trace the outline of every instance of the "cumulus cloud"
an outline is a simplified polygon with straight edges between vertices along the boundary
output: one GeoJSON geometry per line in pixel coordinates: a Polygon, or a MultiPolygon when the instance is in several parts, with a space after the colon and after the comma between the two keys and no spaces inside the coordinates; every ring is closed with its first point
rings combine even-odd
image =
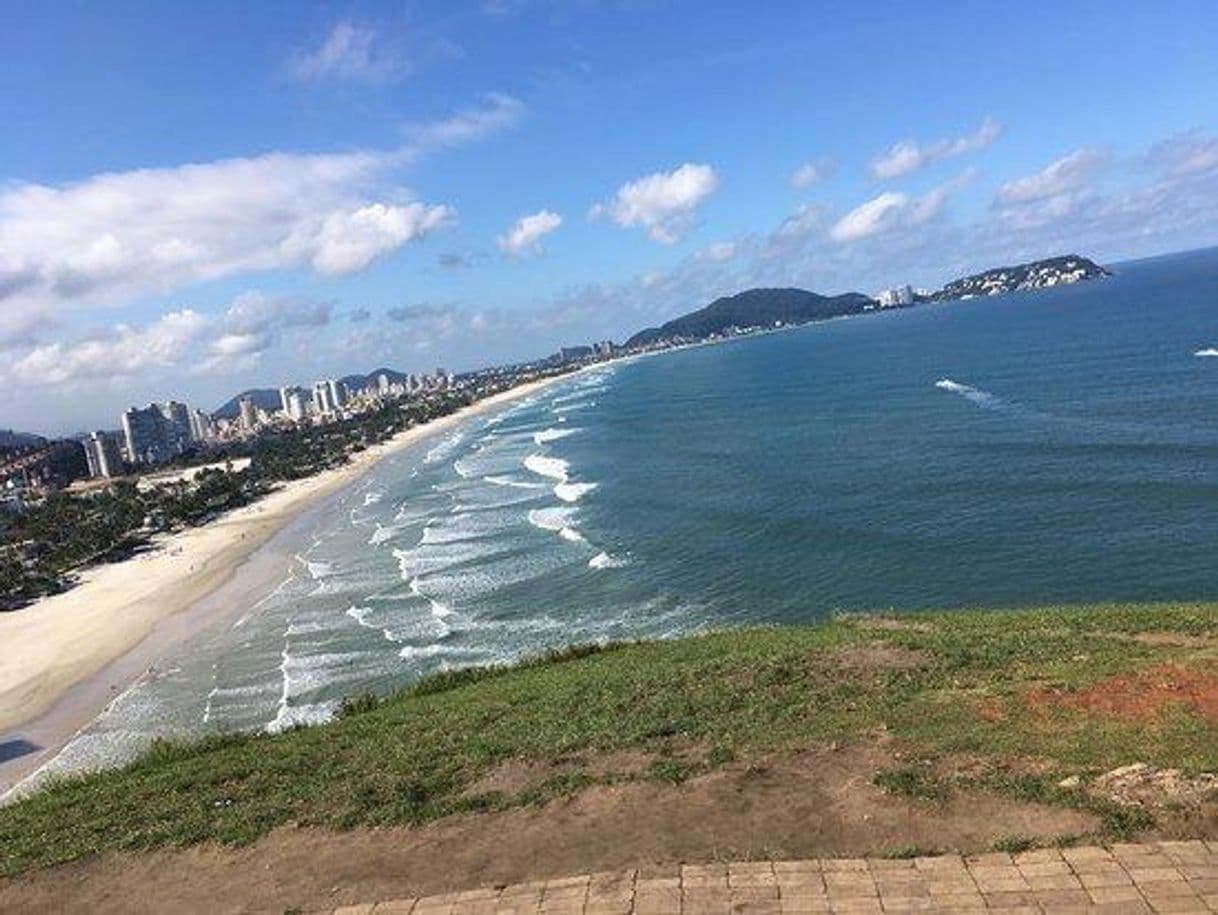
{"type": "Polygon", "coordinates": [[[905,175],[942,160],[987,149],[1001,134],[1001,124],[988,117],[975,132],[960,137],[939,139],[924,145],[912,140],[899,142],[871,162],[870,171],[874,180],[885,180],[905,175]]]}
{"type": "Polygon", "coordinates": [[[404,75],[408,69],[404,61],[388,53],[379,53],[375,47],[376,37],[374,30],[347,22],[335,24],[319,46],[310,50],[298,50],[288,60],[288,71],[295,78],[304,82],[316,82],[327,80],[378,82],[385,81],[404,75]]]}
{"type": "Polygon", "coordinates": [[[422,237],[451,222],[455,217],[455,210],[447,205],[429,205],[415,202],[403,205],[374,203],[349,211],[338,211],[327,215],[311,245],[310,262],[314,269],[324,274],[346,274],[362,270],[378,257],[422,237]]]}
{"type": "Polygon", "coordinates": [[[891,227],[895,221],[895,216],[907,206],[909,199],[905,194],[897,192],[885,192],[860,205],[838,220],[829,231],[833,239],[840,242],[855,241],[881,232],[891,227]]]}
{"type": "Polygon", "coordinates": [[[19,385],[74,382],[132,376],[158,369],[191,374],[205,374],[221,370],[228,371],[252,365],[291,328],[320,327],[330,323],[332,303],[247,292],[237,296],[221,314],[210,316],[192,308],[179,308],[143,326],[122,323],[114,327],[96,329],[71,342],[38,343],[33,340],[15,348],[7,366],[0,365],[0,380],[19,385]]]}
{"type": "Polygon", "coordinates": [[[371,312],[368,308],[362,307],[357,307],[350,310],[347,314],[348,321],[352,323],[362,323],[371,319],[371,312]]]}
{"type": "Polygon", "coordinates": [[[826,157],[806,161],[794,170],[789,180],[791,187],[798,189],[805,189],[823,181],[832,176],[836,170],[836,164],[834,160],[826,157]]]}
{"type": "Polygon", "coordinates": [[[698,208],[718,188],[720,180],[714,169],[708,164],[686,163],[671,172],[657,172],[622,185],[611,199],[594,207],[590,213],[591,218],[607,217],[623,228],[638,227],[645,228],[652,239],[667,244],[677,242],[691,227],[698,208]]]}
{"type": "Polygon", "coordinates": [[[941,214],[953,193],[971,181],[975,174],[971,171],[966,171],[957,177],[934,188],[923,195],[911,196],[898,192],[884,192],[858,206],[839,219],[830,229],[829,234],[833,240],[843,243],[852,242],[897,229],[911,229],[929,222],[941,214]]]}
{"type": "Polygon", "coordinates": [[[998,192],[998,200],[1003,203],[1012,204],[1028,203],[1078,191],[1087,185],[1091,178],[1107,162],[1107,156],[1102,150],[1084,149],[1076,150],[1050,164],[1037,173],[1002,184],[998,192]]]}
{"type": "Polygon", "coordinates": [[[0,187],[0,302],[7,307],[47,310],[62,305],[115,304],[139,295],[164,293],[189,284],[252,271],[304,267],[329,275],[363,270],[373,261],[450,224],[456,213],[450,205],[418,202],[391,180],[396,169],[439,146],[471,141],[513,123],[521,105],[505,96],[493,96],[482,106],[412,130],[414,139],[400,149],[312,155],[280,153],[186,165],[107,173],[56,186],[17,182],[0,187]]]}
{"type": "Polygon", "coordinates": [[[550,210],[544,209],[535,213],[521,217],[510,227],[508,231],[497,238],[497,244],[501,251],[515,257],[542,253],[541,239],[559,228],[563,222],[562,216],[550,210]]]}
{"type": "Polygon", "coordinates": [[[1033,228],[1059,221],[1085,205],[1092,194],[1091,183],[1094,176],[1107,164],[1108,156],[1103,150],[1082,148],[1056,160],[1038,172],[1003,184],[997,192],[995,203],[1000,220],[1010,228],[1033,228]]]}
{"type": "Polygon", "coordinates": [[[8,383],[25,386],[56,384],[88,378],[107,378],[138,373],[153,368],[175,367],[200,339],[208,325],[207,318],[192,309],[183,309],[168,314],[143,328],[121,324],[70,344],[57,342],[35,346],[10,363],[6,369],[0,369],[0,377],[8,383]]]}

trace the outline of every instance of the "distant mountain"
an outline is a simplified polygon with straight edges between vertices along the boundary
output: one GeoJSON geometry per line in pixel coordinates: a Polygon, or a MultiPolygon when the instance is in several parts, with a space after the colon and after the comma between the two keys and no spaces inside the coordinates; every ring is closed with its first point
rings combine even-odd
{"type": "Polygon", "coordinates": [[[661,341],[682,339],[697,340],[739,329],[801,324],[862,312],[876,303],[870,298],[857,292],[833,296],[825,296],[795,288],[780,289],[754,289],[718,299],[701,309],[672,320],[660,326],[646,329],[634,335],[625,344],[627,349],[649,346],[661,341]]]}
{"type": "Polygon", "coordinates": [[[1011,292],[1046,288],[1100,278],[1111,275],[1108,271],[1087,258],[1071,254],[1008,267],[999,267],[952,281],[941,290],[931,295],[930,300],[942,301],[981,296],[997,295],[1011,292]]]}
{"type": "Polygon", "coordinates": [[[40,435],[18,432],[8,429],[0,429],[0,450],[22,449],[45,444],[48,440],[40,435]]]}
{"type": "MultiPolygon", "coordinates": [[[[246,390],[234,396],[211,414],[216,418],[236,418],[239,414],[239,401],[241,397],[248,396],[252,398],[255,406],[263,410],[274,411],[281,408],[279,388],[261,388],[246,390]]],[[[358,374],[347,375],[339,379],[349,390],[363,389],[376,384],[377,375],[385,374],[391,382],[400,382],[408,378],[407,374],[391,369],[383,367],[374,370],[366,375],[358,374]]]]}
{"type": "Polygon", "coordinates": [[[281,404],[279,390],[271,388],[263,388],[261,389],[249,389],[236,395],[222,405],[211,414],[215,418],[236,418],[239,414],[239,402],[242,397],[249,396],[257,408],[268,410],[278,410],[281,404]]]}

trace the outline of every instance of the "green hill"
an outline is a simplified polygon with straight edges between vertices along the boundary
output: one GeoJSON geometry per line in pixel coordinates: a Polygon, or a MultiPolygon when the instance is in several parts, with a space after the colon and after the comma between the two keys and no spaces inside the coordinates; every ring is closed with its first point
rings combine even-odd
{"type": "Polygon", "coordinates": [[[189,745],[160,745],[128,767],[54,785],[32,797],[0,809],[0,875],[116,849],[141,849],[208,841],[246,843],[287,824],[335,829],[423,823],[458,813],[488,814],[577,794],[599,784],[646,781],[675,785],[746,758],[753,765],[798,747],[845,747],[882,741],[891,764],[858,776],[923,804],[978,791],[1086,811],[1106,838],[1131,835],[1162,818],[1178,820],[1175,832],[1202,828],[1205,820],[1185,818],[1187,804],[1119,803],[1097,787],[1096,775],[1138,761],[1191,773],[1218,770],[1218,617],[1209,605],[1166,605],[920,614],[896,617],[850,617],[811,627],[745,629],[667,641],[571,650],[509,669],[471,670],[429,678],[404,693],[379,701],[356,697],[334,723],[272,735],[232,735],[189,745]],[[487,777],[514,763],[529,777],[499,784],[487,777]]]}

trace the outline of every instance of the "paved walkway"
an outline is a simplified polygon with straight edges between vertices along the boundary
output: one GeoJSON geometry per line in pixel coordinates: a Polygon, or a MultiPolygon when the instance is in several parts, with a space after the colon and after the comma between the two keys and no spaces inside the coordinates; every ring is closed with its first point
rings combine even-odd
{"type": "Polygon", "coordinates": [[[1188,841],[1031,851],[1017,855],[992,854],[904,859],[835,859],[687,865],[585,875],[415,899],[394,900],[337,909],[333,915],[472,915],[484,913],[577,913],[581,915],[702,913],[896,913],[919,912],[968,913],[1103,913],[1218,913],[1218,842],[1188,841]]]}

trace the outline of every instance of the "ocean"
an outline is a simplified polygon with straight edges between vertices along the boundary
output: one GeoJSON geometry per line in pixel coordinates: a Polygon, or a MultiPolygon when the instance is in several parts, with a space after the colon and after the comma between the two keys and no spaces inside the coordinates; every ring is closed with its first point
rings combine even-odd
{"type": "Polygon", "coordinates": [[[388,458],[301,524],[279,587],[237,618],[194,639],[127,690],[51,764],[57,772],[126,759],[155,736],[191,736],[234,729],[277,729],[327,719],[343,695],[391,691],[439,669],[507,661],[552,647],[603,640],[669,636],[731,626],[812,622],[840,611],[1019,606],[1049,603],[1218,599],[1218,250],[1117,265],[1110,279],[1057,289],[879,313],[600,366],[388,458]]]}

